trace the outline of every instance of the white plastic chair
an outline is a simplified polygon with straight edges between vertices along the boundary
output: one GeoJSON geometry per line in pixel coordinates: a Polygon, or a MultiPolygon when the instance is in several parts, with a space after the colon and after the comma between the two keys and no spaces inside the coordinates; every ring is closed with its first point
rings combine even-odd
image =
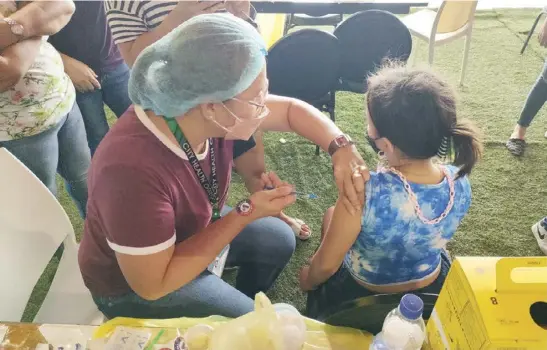
{"type": "Polygon", "coordinates": [[[465,37],[465,43],[461,74],[460,79],[460,85],[463,85],[468,61],[468,57],[472,35],[474,16],[478,1],[453,0],[455,1],[442,1],[436,12],[431,9],[420,10],[403,18],[402,20],[412,34],[417,37],[429,43],[429,64],[433,65],[435,46],[445,44],[461,37],[465,37]]]}
{"type": "Polygon", "coordinates": [[[78,266],[77,255],[78,248],[72,226],[65,212],[56,199],[35,175],[23,164],[4,148],[0,148],[0,282],[0,321],[16,322],[20,321],[32,291],[48,263],[60,245],[64,244],[64,251],[51,286],[34,322],[41,323],[89,324],[101,324],[104,317],[98,310],[85,286],[78,266]]]}

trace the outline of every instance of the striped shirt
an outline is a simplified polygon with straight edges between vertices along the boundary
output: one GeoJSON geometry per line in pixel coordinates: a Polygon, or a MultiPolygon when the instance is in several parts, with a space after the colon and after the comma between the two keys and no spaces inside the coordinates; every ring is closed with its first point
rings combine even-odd
{"type": "Polygon", "coordinates": [[[114,41],[118,44],[134,41],[141,35],[152,30],[161,24],[165,18],[176,6],[179,1],[142,1],[138,0],[124,1],[107,0],[105,6],[108,23],[110,27],[114,41]]]}

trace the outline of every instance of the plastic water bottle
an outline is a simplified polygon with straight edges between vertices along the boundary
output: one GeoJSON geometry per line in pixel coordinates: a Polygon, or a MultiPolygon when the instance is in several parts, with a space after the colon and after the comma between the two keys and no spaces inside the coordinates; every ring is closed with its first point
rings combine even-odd
{"type": "Polygon", "coordinates": [[[386,317],[381,331],[374,339],[368,350],[420,350],[425,340],[425,324],[422,317],[423,309],[423,301],[417,296],[413,294],[405,294],[401,300],[399,306],[391,311],[386,317]]]}

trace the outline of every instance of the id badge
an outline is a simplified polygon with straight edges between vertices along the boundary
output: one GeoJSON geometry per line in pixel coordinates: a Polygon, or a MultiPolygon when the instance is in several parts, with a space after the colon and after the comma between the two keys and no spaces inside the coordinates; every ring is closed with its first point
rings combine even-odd
{"type": "Polygon", "coordinates": [[[209,264],[207,270],[220,278],[222,275],[228,255],[229,251],[229,245],[228,245],[223,248],[223,249],[213,262],[209,264]]]}

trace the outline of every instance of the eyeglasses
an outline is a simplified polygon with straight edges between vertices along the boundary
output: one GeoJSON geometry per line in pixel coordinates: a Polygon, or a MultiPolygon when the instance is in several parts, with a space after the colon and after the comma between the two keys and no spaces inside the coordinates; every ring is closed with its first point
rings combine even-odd
{"type": "Polygon", "coordinates": [[[261,119],[267,116],[270,112],[269,108],[264,104],[259,103],[254,101],[247,101],[236,98],[235,98],[230,99],[241,103],[245,103],[255,107],[257,111],[256,116],[256,117],[252,119],[261,119]]]}
{"type": "Polygon", "coordinates": [[[376,141],[382,138],[383,137],[378,137],[374,138],[369,135],[368,136],[368,132],[365,136],[366,139],[369,144],[375,153],[379,153],[381,151],[377,145],[376,146],[376,141]]]}

